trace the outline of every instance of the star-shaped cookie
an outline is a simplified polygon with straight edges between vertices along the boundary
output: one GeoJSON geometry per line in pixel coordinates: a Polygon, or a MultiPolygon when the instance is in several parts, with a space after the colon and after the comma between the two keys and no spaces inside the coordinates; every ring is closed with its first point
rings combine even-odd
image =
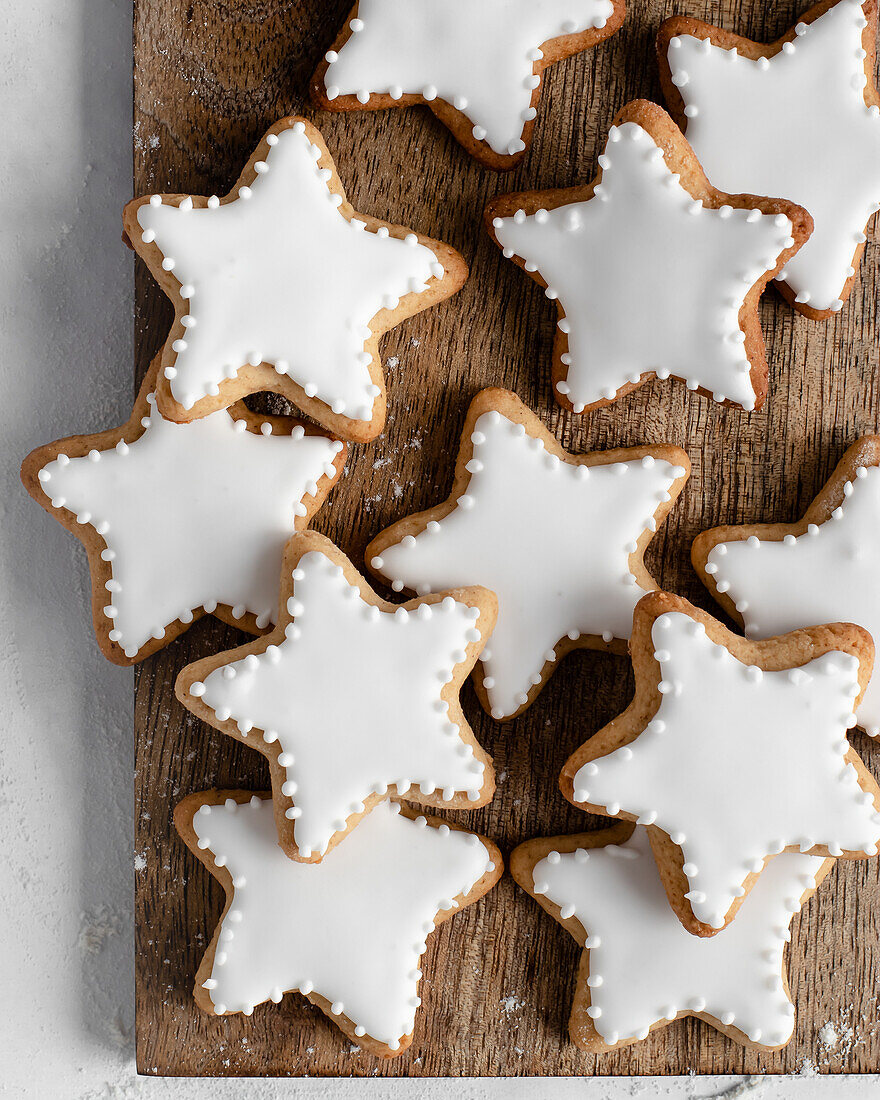
{"type": "Polygon", "coordinates": [[[356,212],[348,203],[333,162],[319,132],[303,119],[283,118],[266,134],[231,192],[224,198],[157,194],[130,202],[123,213],[127,238],[175,305],[176,319],[164,348],[158,390],[159,407],[166,416],[181,422],[199,418],[260,389],[278,392],[342,437],[365,441],[380,434],[386,417],[384,377],[378,350],[379,337],[399,322],[458,291],[468,274],[464,260],[452,247],[356,212]]]}
{"type": "Polygon", "coordinates": [[[575,414],[606,405],[655,377],[684,379],[688,388],[749,411],[761,407],[767,391],[767,365],[757,306],[764,288],[809,236],[810,217],[792,202],[719,192],[705,177],[696,158],[671,118],[657,105],[635,100],[618,114],[599,162],[600,172],[591,184],[566,190],[529,192],[501,196],[489,204],[485,215],[490,234],[511,260],[528,272],[557,304],[559,314],[552,375],[555,398],[575,414]]]}
{"type": "Polygon", "coordinates": [[[312,99],[324,109],[348,111],[426,104],[474,157],[494,169],[513,169],[526,153],[535,123],[542,72],[548,65],[594,46],[616,32],[624,20],[624,0],[406,0],[359,0],[312,80],[312,99]]]}
{"type": "Polygon", "coordinates": [[[407,588],[420,594],[466,584],[479,584],[497,593],[499,616],[488,647],[482,653],[476,692],[486,710],[497,720],[513,718],[531,705],[563,654],[584,647],[625,653],[634,607],[643,593],[658,587],[644,565],[644,552],[654,533],[673,506],[689,475],[690,463],[684,451],[665,445],[612,450],[574,456],[563,450],[541,422],[513,393],[487,388],[472,401],[465,423],[451,496],[440,505],[399,521],[371,541],[364,556],[371,569],[391,582],[396,591],[407,588]]]}
{"type": "Polygon", "coordinates": [[[845,736],[856,720],[852,712],[870,677],[874,649],[868,632],[847,623],[813,627],[761,642],[745,640],[684,600],[666,593],[650,593],[636,607],[631,645],[636,683],[635,698],[626,711],[587,742],[566,762],[560,782],[565,797],[585,809],[647,825],[671,905],[689,933],[709,937],[729,924],[769,858],[787,850],[854,858],[876,854],[880,833],[880,789],[845,736]]]}
{"type": "Polygon", "coordinates": [[[190,424],[178,424],[161,417],[154,394],[159,364],[156,359],[147,374],[128,423],[117,429],[59,440],[34,450],[22,464],[22,482],[36,501],[84,543],[91,571],[94,628],[102,652],[114,663],[131,666],[168,644],[206,611],[250,632],[260,633],[277,618],[279,574],[284,546],[294,531],[304,530],[343,470],[347,451],[344,445],[288,417],[258,416],[241,404],[190,424]]]}
{"type": "MultiPolygon", "coordinates": [[[[744,626],[748,638],[767,638],[808,624],[835,621],[856,622],[880,638],[880,594],[876,580],[880,569],[880,436],[867,436],[848,449],[830,479],[799,522],[718,527],[702,533],[694,542],[692,553],[695,569],[723,608],[744,626]]],[[[874,674],[856,711],[859,722],[872,737],[880,737],[880,679],[874,674]]]]}
{"type": "Polygon", "coordinates": [[[824,0],[803,15],[795,27],[775,43],[764,45],[688,17],[675,17],[662,24],[658,40],[662,84],[671,111],[684,130],[701,164],[715,184],[733,191],[748,190],[781,196],[797,202],[811,213],[815,226],[810,240],[778,273],[780,290],[799,312],[822,320],[841,308],[851,290],[864,247],[866,223],[880,203],[880,96],[872,84],[877,30],[876,0],[840,0],[836,4],[824,0]]]}
{"type": "Polygon", "coordinates": [[[424,816],[412,818],[393,801],[377,807],[349,839],[318,866],[310,867],[288,860],[277,843],[271,799],[240,791],[212,791],[190,796],[175,808],[175,826],[192,852],[220,882],[227,893],[225,908],[196,975],[194,995],[199,1008],[216,1015],[238,1012],[250,1015],[258,1003],[281,1001],[285,992],[299,991],[350,1038],[369,1053],[387,1057],[402,1053],[412,1042],[425,941],[437,926],[487,893],[502,874],[503,862],[497,847],[483,838],[424,816]]]}
{"type": "Polygon", "coordinates": [[[317,863],[379,802],[393,794],[424,804],[465,810],[488,803],[495,789],[491,759],[479,746],[462,713],[458,695],[495,622],[497,604],[493,593],[478,587],[462,588],[394,606],[378,598],[334,544],[312,531],[290,541],[282,569],[282,615],[275,631],[254,643],[190,664],[177,677],[176,696],[192,712],[225,733],[262,752],[269,761],[280,844],[292,859],[317,863]]]}
{"type": "Polygon", "coordinates": [[[722,935],[706,939],[689,935],[671,911],[645,829],[622,824],[598,832],[528,841],[513,850],[510,869],[517,882],[584,947],[569,1024],[571,1038],[578,1047],[596,1054],[646,1039],[650,1032],[689,1015],[702,1019],[738,1043],[761,1050],[779,1049],[792,1038],[795,1017],[783,959],[791,921],[831,868],[834,860],[788,852],[771,861],[744,903],[735,923],[722,935]]]}

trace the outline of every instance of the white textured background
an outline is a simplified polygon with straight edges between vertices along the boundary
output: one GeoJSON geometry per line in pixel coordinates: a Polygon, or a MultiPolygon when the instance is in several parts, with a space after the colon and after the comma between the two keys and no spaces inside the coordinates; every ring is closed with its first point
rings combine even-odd
{"type": "Polygon", "coordinates": [[[138,1079],[133,1070],[132,901],[132,675],[105,662],[91,640],[86,562],[78,543],[29,500],[18,480],[18,463],[31,448],[61,435],[94,431],[126,420],[132,395],[132,258],[120,242],[122,204],[130,197],[131,21],[130,0],[0,0],[0,247],[0,448],[2,477],[0,559],[0,696],[3,718],[0,733],[0,1094],[54,1100],[153,1098],[417,1098],[551,1097],[559,1100],[713,1096],[854,1098],[877,1094],[877,1079],[817,1079],[809,1062],[800,1077],[740,1082],[725,1079],[402,1082],[195,1082],[138,1079]]]}

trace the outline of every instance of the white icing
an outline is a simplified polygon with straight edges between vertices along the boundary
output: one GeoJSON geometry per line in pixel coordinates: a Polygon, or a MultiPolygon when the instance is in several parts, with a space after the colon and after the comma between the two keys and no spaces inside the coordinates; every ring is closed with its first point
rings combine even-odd
{"type": "Polygon", "coordinates": [[[495,234],[507,257],[516,256],[546,281],[548,298],[558,299],[566,316],[558,323],[569,345],[561,361],[569,369],[557,388],[579,412],[597,401],[614,398],[621,387],[652,375],[683,378],[690,389],[704,389],[718,401],[727,399],[751,411],[756,403],[739,315],[747,293],[793,243],[789,218],[726,206],[716,210],[704,206],[679,184],[651,135],[633,122],[612,128],[600,164],[604,172],[591,200],[494,220],[495,234]]]}
{"type": "Polygon", "coordinates": [[[211,974],[205,985],[216,1012],[252,1012],[254,1006],[268,1000],[279,1002],[285,991],[315,992],[331,1002],[333,1015],[345,1015],[363,1033],[395,1050],[414,1028],[421,957],[438,912],[456,907],[455,898],[468,894],[484,874],[495,869],[490,852],[478,836],[446,827],[428,827],[424,818],[408,819],[393,802],[380,804],[348,839],[316,866],[291,862],[278,846],[271,801],[254,796],[248,804],[203,805],[192,818],[199,848],[211,850],[233,878],[234,896],[221,925],[211,974]]]}
{"type": "Polygon", "coordinates": [[[687,932],[670,909],[645,830],[637,828],[625,845],[578,849],[570,853],[551,853],[533,868],[534,890],[578,920],[588,935],[590,1016],[594,1027],[606,1045],[646,1037],[651,1025],[682,1013],[699,1013],[741,1030],[752,1042],[774,1047],[786,1043],[793,1033],[794,1009],[782,983],[783,955],[791,921],[806,890],[814,888],[823,858],[788,852],[771,861],[744,902],[733,924],[718,937],[697,937],[687,932]]]}
{"type": "Polygon", "coordinates": [[[486,651],[482,655],[485,688],[494,718],[502,719],[523,707],[560,639],[599,634],[607,640],[629,638],[634,607],[644,593],[628,562],[643,531],[655,529],[654,512],[668,499],[672,484],[686,470],[654,457],[589,467],[562,462],[519,424],[494,411],[483,413],[475,422],[469,484],[449,515],[384,550],[370,566],[392,580],[395,590],[405,587],[420,593],[477,583],[495,592],[499,603],[498,619],[486,651]]]}
{"type": "Polygon", "coordinates": [[[342,569],[318,550],[304,554],[293,574],[295,590],[287,606],[294,618],[283,641],[265,652],[221,666],[190,688],[223,721],[233,719],[243,734],[279,745],[287,778],[282,793],[293,799],[296,841],[301,855],[325,852],[334,835],[345,830],[348,816],[363,811],[365,799],[394,785],[401,796],[415,783],[428,795],[439,789],[446,802],[463,790],[476,802],[485,781],[485,766],[473,753],[440,697],[471,642],[479,640],[477,609],[450,598],[414,611],[385,612],[366,602],[344,577],[342,569]]]}
{"type": "Polygon", "coordinates": [[[73,458],[61,454],[39,472],[40,484],[53,506],[74,511],[80,524],[92,526],[107,544],[102,556],[112,570],[104,614],[112,624],[109,635],[131,659],[152,638],[163,638],[167,626],[179,619],[191,623],[195,609],[214,610],[218,604],[228,605],[239,618],[250,611],[263,627],[276,618],[282,553],[300,515],[306,515],[305,498],[316,493],[319,479],[338,476],[332,464],[343,444],[319,435],[305,435],[300,426],[290,436],[255,435],[223,410],[191,424],[173,424],[156,412],[154,395],[149,396],[151,412],[142,435],[131,443],[73,458]]]}
{"type": "Polygon", "coordinates": [[[388,235],[388,230],[368,231],[363,220],[345,218],[338,209],[342,199],[329,188],[330,172],[316,163],[321,154],[299,122],[278,134],[256,179],[231,202],[201,208],[169,205],[156,196],[137,210],[145,241],[156,243],[182,286],[180,295],[190,301],[185,339],[174,344],[175,361],[166,371],[174,399],[188,409],[205,396],[218,394],[220,386],[247,364],[267,363],[332,408],[333,413],[369,422],[378,392],[370,377],[371,354],[365,350],[373,318],[384,309],[396,309],[402,297],[425,290],[429,282],[445,273],[434,254],[411,234],[405,241],[388,235]]]}
{"type": "Polygon", "coordinates": [[[880,833],[880,817],[869,793],[862,791],[855,766],[844,759],[850,748],[845,731],[856,722],[851,710],[858,692],[858,659],[848,653],[831,651],[794,670],[766,671],[741,663],[724,647],[709,640],[702,624],[678,612],[661,615],[653,624],[652,637],[661,670],[661,704],[652,722],[632,743],[580,768],[574,779],[576,801],[606,806],[613,817],[622,809],[668,834],[682,848],[690,905],[698,921],[719,929],[749,873],[760,869],[765,858],[795,844],[805,850],[824,845],[833,856],[849,850],[876,854],[880,833]]]}
{"type": "MultiPolygon", "coordinates": [[[[719,544],[709,553],[706,571],[713,577],[715,587],[733,601],[744,620],[746,632],[749,637],[766,638],[801,627],[832,622],[855,622],[870,631],[875,639],[880,638],[880,591],[877,584],[880,556],[876,535],[880,526],[880,468],[859,466],[857,479],[847,485],[847,499],[823,525],[812,524],[800,537],[790,534],[780,541],[760,540],[754,535],[744,540],[719,544]]],[[[880,677],[874,675],[857,710],[858,720],[872,737],[880,736],[880,677]]]]}
{"type": "Polygon", "coordinates": [[[772,57],[753,61],[685,34],[671,40],[667,55],[672,77],[686,105],[688,139],[713,184],[728,191],[764,194],[789,199],[808,209],[814,220],[813,235],[784,268],[784,280],[799,300],[818,310],[838,310],[858,242],[864,240],[863,230],[880,197],[880,111],[865,103],[866,74],[862,35],[866,22],[859,0],[842,0],[811,24],[798,24],[798,38],[772,57]]]}
{"type": "Polygon", "coordinates": [[[419,94],[430,102],[438,98],[458,108],[474,126],[474,136],[500,155],[513,155],[526,148],[522,138],[525,123],[536,116],[530,100],[541,79],[533,75],[535,61],[542,59],[541,45],[558,37],[604,27],[614,10],[612,0],[406,0],[359,0],[357,18],[351,25],[353,33],[338,53],[330,52],[325,79],[326,95],[331,101],[340,95],[357,95],[362,103],[368,104],[371,92],[399,99],[402,95],[419,94]]]}

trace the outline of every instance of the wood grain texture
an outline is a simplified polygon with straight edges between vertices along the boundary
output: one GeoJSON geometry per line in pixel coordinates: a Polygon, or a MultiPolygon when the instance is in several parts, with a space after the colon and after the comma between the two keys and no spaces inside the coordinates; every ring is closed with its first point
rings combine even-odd
{"type": "MultiPolygon", "coordinates": [[[[577,419],[554,405],[549,384],[555,311],[538,287],[501,256],[481,226],[485,203],[503,191],[571,186],[591,180],[611,117],[632,97],[661,98],[652,41],[662,19],[676,13],[707,19],[767,41],[783,33],[799,14],[798,0],[631,0],[624,28],[608,42],[549,70],[533,144],[518,171],[502,177],[476,165],[425,108],[344,116],[313,111],[306,103],[308,80],[350,6],[350,0],[135,0],[134,194],[155,191],[225,192],[264,131],[284,113],[302,112],[322,129],[354,207],[450,242],[471,261],[472,277],[456,297],[406,322],[382,341],[389,383],[389,420],[379,441],[352,449],[347,472],[314,522],[361,567],[367,540],[396,519],[444,500],[450,490],[459,434],[469,401],[486,384],[515,390],[570,451],[671,442],[688,450],[693,476],[651,548],[646,564],[662,585],[713,611],[718,610],[688,564],[692,537],[713,524],[797,519],[853,439],[878,427],[878,255],[872,232],[860,279],[846,308],[825,326],[798,316],[771,290],[761,308],[770,365],[770,392],[763,410],[751,416],[692,395],[680,384],[652,382],[610,407],[577,419]]],[[[770,1056],[746,1052],[698,1020],[682,1020],[619,1052],[595,1056],[578,1051],[566,1036],[579,952],[576,943],[506,876],[491,894],[439,929],[429,945],[414,1044],[402,1057],[386,1063],[356,1050],[312,1007],[295,994],[244,1017],[215,1020],[199,1012],[191,998],[192,979],[222,907],[222,891],[175,836],[170,818],[176,801],[210,785],[265,789],[269,778],[262,758],[187,715],[173,698],[174,677],[184,664],[246,640],[234,630],[207,617],[173,645],[140,666],[136,677],[137,1053],[141,1072],[186,1075],[527,1075],[793,1072],[808,1061],[834,1071],[880,1070],[880,860],[838,865],[795,925],[789,967],[797,1011],[796,1037],[785,1051],[770,1056]],[[817,1032],[826,1021],[854,1026],[858,1040],[837,1057],[822,1048],[817,1032]]],[[[567,657],[535,705],[518,720],[501,726],[485,716],[468,686],[462,700],[477,737],[495,758],[500,788],[488,808],[449,816],[496,840],[506,854],[524,838],[580,831],[598,822],[565,803],[556,784],[561,766],[577,746],[625,707],[632,693],[631,674],[623,658],[584,652],[567,657]]],[[[137,276],[136,358],[139,378],[166,335],[172,312],[140,264],[137,276]]],[[[880,774],[880,746],[857,734],[853,741],[875,775],[880,774]]]]}

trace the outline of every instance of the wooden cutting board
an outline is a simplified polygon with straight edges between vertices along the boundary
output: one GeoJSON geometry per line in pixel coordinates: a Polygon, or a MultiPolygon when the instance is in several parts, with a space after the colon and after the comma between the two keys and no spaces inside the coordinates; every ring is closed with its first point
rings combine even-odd
{"type": "MultiPolygon", "coordinates": [[[[631,0],[624,30],[601,47],[549,69],[533,148],[517,172],[502,176],[476,166],[426,109],[343,116],[313,111],[304,101],[308,79],[348,11],[350,0],[134,0],[134,195],[153,191],[225,193],[267,126],[285,114],[303,111],[322,130],[355,208],[449,241],[471,261],[471,279],[456,297],[406,322],[384,340],[390,407],[387,432],[372,445],[353,447],[348,471],[313,525],[336,541],[360,567],[367,539],[401,516],[445,498],[467,403],[483,385],[501,385],[516,391],[572,451],[670,441],[689,450],[693,478],[654,543],[648,562],[663,586],[714,610],[688,562],[689,545],[698,531],[719,523],[790,520],[801,514],[850,441],[878,427],[878,251],[872,244],[848,307],[826,325],[798,318],[772,290],[761,308],[772,374],[766,410],[750,416],[689,394],[682,384],[654,382],[609,408],[578,419],[562,413],[551,398],[549,375],[555,308],[490,242],[480,222],[485,203],[499,192],[588,182],[613,114],[634,96],[661,99],[652,43],[660,21],[673,13],[703,16],[757,38],[771,39],[786,30],[804,6],[800,0],[631,0]]],[[[222,892],[172,832],[171,809],[184,795],[212,786],[264,789],[269,781],[262,757],[190,717],[173,698],[173,678],[185,663],[240,643],[239,633],[209,617],[136,670],[137,1061],[141,1073],[179,1075],[349,1075],[378,1076],[565,1075],[796,1072],[806,1061],[837,1072],[880,1070],[877,991],[880,986],[880,860],[839,865],[794,925],[789,961],[797,1010],[797,1034],[785,1052],[748,1053],[699,1021],[683,1020],[616,1054],[585,1056],[566,1039],[578,952],[575,942],[506,877],[488,897],[443,926],[429,944],[414,1043],[402,1057],[386,1062],[356,1051],[316,1008],[295,994],[244,1017],[208,1018],[190,998],[194,972],[221,909],[222,892]],[[855,1030],[834,1055],[822,1047],[817,1032],[827,1022],[855,1030]]],[[[564,802],[556,787],[559,770],[571,751],[625,706],[633,686],[626,660],[582,652],[566,658],[536,704],[519,720],[500,726],[482,713],[469,686],[463,702],[477,737],[495,758],[499,791],[490,807],[450,816],[496,840],[505,852],[531,836],[577,831],[597,823],[564,802]]],[[[138,263],[136,342],[138,379],[165,337],[171,314],[167,302],[138,263]]],[[[858,733],[853,741],[878,776],[880,747],[858,733]]]]}

